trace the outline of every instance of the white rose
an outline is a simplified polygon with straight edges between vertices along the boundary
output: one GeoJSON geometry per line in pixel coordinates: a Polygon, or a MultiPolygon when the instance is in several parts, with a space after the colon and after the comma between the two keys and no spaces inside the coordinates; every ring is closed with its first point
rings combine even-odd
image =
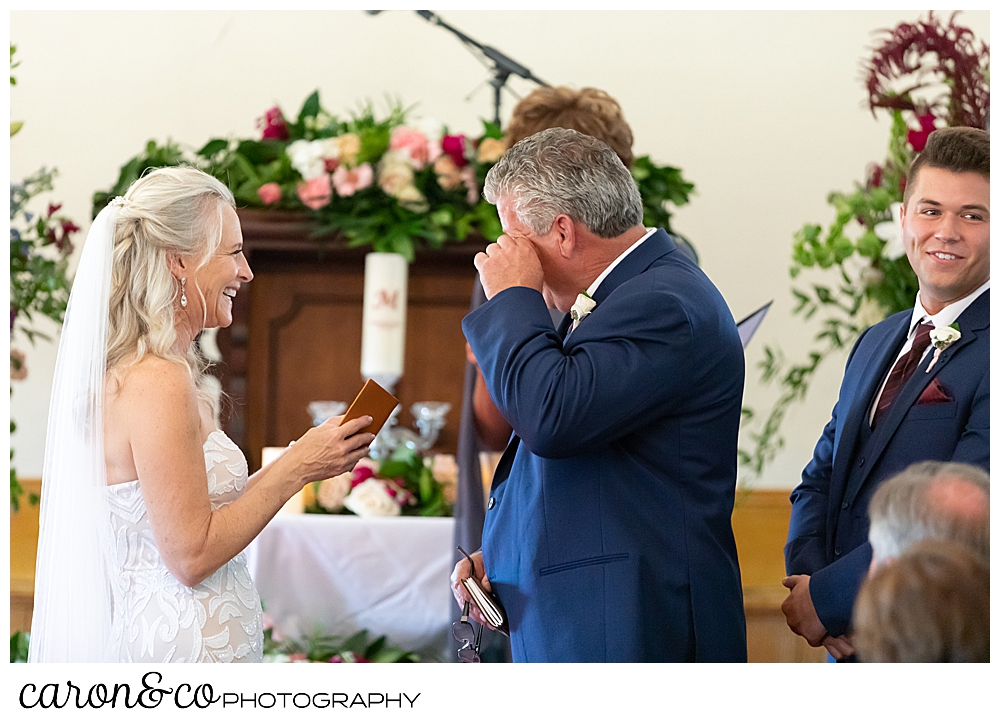
{"type": "Polygon", "coordinates": [[[444,128],[441,122],[429,117],[422,117],[411,123],[410,126],[420,131],[430,140],[440,140],[444,132],[444,128]]]}
{"type": "Polygon", "coordinates": [[[286,149],[286,153],[289,157],[293,168],[300,173],[304,180],[308,181],[321,175],[325,172],[325,166],[322,154],[323,147],[322,142],[314,142],[299,140],[290,144],[286,149]]]}
{"type": "Polygon", "coordinates": [[[375,478],[370,478],[353,488],[344,501],[344,507],[360,517],[398,516],[400,512],[400,507],[388,493],[383,483],[375,478]]]}
{"type": "Polygon", "coordinates": [[[323,480],[318,486],[316,497],[317,503],[327,511],[336,512],[344,506],[345,499],[351,490],[352,473],[348,472],[335,477],[323,480]]]}
{"type": "Polygon", "coordinates": [[[949,326],[944,327],[937,327],[931,331],[930,336],[935,348],[943,350],[959,339],[961,335],[959,331],[949,326]]]}
{"type": "Polygon", "coordinates": [[[887,259],[892,260],[898,259],[905,255],[905,248],[903,238],[903,231],[900,216],[901,204],[897,202],[890,205],[890,220],[876,224],[873,230],[876,236],[886,242],[882,251],[882,256],[887,259]]]}
{"type": "Polygon", "coordinates": [[[585,293],[580,293],[571,308],[570,312],[574,330],[585,317],[589,315],[596,306],[596,301],[594,300],[585,293]]]}
{"type": "Polygon", "coordinates": [[[887,315],[887,309],[875,300],[869,297],[866,297],[862,299],[855,317],[857,323],[860,328],[867,328],[884,320],[887,315]]]}
{"type": "Polygon", "coordinates": [[[317,151],[322,159],[339,159],[340,143],[338,138],[325,138],[313,142],[317,147],[317,151]]]}
{"type": "Polygon", "coordinates": [[[406,156],[396,151],[389,151],[384,155],[379,167],[379,185],[386,194],[396,197],[408,187],[412,186],[414,178],[414,171],[406,159],[406,156]]]}

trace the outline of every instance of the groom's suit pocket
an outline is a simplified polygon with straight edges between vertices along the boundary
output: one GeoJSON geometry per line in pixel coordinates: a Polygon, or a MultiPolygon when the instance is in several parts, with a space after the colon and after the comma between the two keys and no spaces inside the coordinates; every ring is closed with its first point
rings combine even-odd
{"type": "Polygon", "coordinates": [[[545,576],[590,566],[601,565],[605,565],[614,562],[624,561],[629,559],[629,553],[619,553],[600,556],[585,558],[545,567],[539,569],[539,576],[545,576]]]}

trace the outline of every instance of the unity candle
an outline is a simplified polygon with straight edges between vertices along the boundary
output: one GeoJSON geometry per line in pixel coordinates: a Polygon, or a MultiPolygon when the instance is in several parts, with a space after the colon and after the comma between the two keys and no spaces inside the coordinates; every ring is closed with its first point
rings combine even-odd
{"type": "Polygon", "coordinates": [[[362,330],[361,375],[372,379],[385,388],[391,391],[403,373],[405,338],[408,263],[404,256],[392,253],[373,253],[366,254],[362,330]]]}

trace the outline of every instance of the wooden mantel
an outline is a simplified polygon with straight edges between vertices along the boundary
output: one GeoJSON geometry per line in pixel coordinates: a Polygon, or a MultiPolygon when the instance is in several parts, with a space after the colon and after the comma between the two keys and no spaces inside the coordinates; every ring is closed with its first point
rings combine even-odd
{"type": "MultiPolygon", "coordinates": [[[[351,400],[363,382],[360,372],[361,321],[365,256],[369,248],[350,248],[344,239],[333,235],[314,239],[309,217],[302,213],[245,209],[239,211],[247,259],[255,277],[234,299],[232,326],[219,331],[217,339],[223,362],[215,369],[232,403],[223,403],[223,424],[227,433],[247,455],[252,471],[259,468],[261,447],[286,445],[312,426],[306,407],[311,400],[351,400]]],[[[483,238],[445,244],[441,250],[420,250],[410,267],[404,376],[395,390],[404,407],[399,423],[412,427],[410,406],[417,401],[446,401],[453,405],[435,451],[455,453],[465,360],[465,343],[460,320],[468,312],[475,273],[472,258],[488,244],[483,238]]]]}

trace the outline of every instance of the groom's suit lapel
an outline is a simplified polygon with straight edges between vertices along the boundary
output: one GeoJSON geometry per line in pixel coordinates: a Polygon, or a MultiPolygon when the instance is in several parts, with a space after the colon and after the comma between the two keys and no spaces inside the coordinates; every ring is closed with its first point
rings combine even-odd
{"type": "Polygon", "coordinates": [[[852,502],[899,427],[907,413],[929,384],[961,349],[976,339],[976,331],[989,327],[989,291],[985,291],[961,314],[958,320],[962,337],[942,352],[932,368],[928,371],[935,354],[933,347],[901,390],[885,417],[873,432],[865,451],[864,460],[859,474],[851,479],[843,500],[848,504],[852,502]]]}
{"type": "Polygon", "coordinates": [[[858,388],[847,411],[842,434],[834,460],[834,467],[831,477],[832,482],[830,498],[838,508],[844,497],[845,489],[849,482],[852,465],[861,443],[861,425],[867,424],[872,401],[882,382],[888,374],[908,333],[911,314],[901,314],[894,328],[887,328],[881,341],[877,342],[875,351],[869,357],[861,374],[858,388]]]}

